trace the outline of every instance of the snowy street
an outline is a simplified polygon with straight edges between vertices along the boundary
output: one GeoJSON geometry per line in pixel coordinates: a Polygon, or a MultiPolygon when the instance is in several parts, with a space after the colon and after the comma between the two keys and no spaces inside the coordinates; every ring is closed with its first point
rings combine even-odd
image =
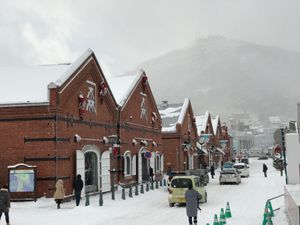
{"type": "MultiPolygon", "coordinates": [[[[12,225],[176,225],[178,224],[183,225],[188,224],[184,206],[177,206],[170,208],[167,201],[168,193],[165,186],[143,193],[135,196],[133,191],[133,198],[129,198],[127,192],[125,201],[121,199],[121,190],[116,191],[116,200],[112,201],[110,193],[104,195],[104,204],[102,207],[98,206],[99,196],[90,197],[90,206],[85,207],[85,199],[82,199],[81,206],[75,208],[75,201],[73,201],[62,204],[61,209],[57,210],[56,205],[53,199],[40,199],[36,202],[16,202],[12,203],[10,214],[12,225]]],[[[264,207],[267,199],[282,194],[285,181],[285,177],[280,177],[280,172],[275,170],[272,165],[272,159],[264,160],[250,159],[250,178],[242,178],[242,183],[238,185],[219,185],[218,179],[219,175],[219,171],[217,169],[215,179],[210,179],[210,183],[206,186],[208,195],[208,202],[201,205],[202,211],[198,215],[198,225],[205,225],[213,222],[214,214],[220,215],[220,210],[223,206],[225,212],[227,200],[230,203],[231,211],[233,217],[227,220],[227,225],[235,225],[239,224],[248,225],[257,225],[262,224],[264,207]],[[262,170],[262,163],[266,163],[268,167],[268,178],[264,177],[262,170]]],[[[284,210],[284,199],[282,197],[271,202],[274,209],[280,207],[275,213],[273,220],[273,224],[284,225],[288,225],[287,219],[284,210]]]]}

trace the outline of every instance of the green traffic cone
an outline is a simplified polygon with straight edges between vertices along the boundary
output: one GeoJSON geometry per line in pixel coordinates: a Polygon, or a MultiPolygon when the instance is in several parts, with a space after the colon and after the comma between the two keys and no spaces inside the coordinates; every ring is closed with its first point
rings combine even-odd
{"type": "Polygon", "coordinates": [[[221,208],[219,220],[219,225],[223,225],[227,223],[226,222],[224,211],[223,208],[221,208]]]}
{"type": "Polygon", "coordinates": [[[216,215],[215,213],[213,225],[219,225],[217,213],[216,215]]]}
{"type": "Polygon", "coordinates": [[[267,225],[273,225],[272,219],[270,213],[267,217],[267,225]]]}
{"type": "Polygon", "coordinates": [[[266,207],[264,212],[263,221],[262,225],[267,225],[268,221],[269,211],[268,213],[268,208],[266,207]]]}
{"type": "Polygon", "coordinates": [[[226,205],[225,218],[231,218],[232,216],[229,203],[228,201],[226,205]]]}
{"type": "Polygon", "coordinates": [[[269,213],[271,217],[274,217],[274,214],[271,202],[269,201],[267,201],[267,206],[269,210],[269,213]]]}

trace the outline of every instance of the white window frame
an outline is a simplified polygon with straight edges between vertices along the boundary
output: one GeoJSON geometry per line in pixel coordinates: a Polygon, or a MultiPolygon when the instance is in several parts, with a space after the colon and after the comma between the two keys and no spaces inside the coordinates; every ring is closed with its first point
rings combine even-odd
{"type": "Polygon", "coordinates": [[[124,154],[124,177],[132,176],[132,162],[131,153],[130,151],[126,151],[124,154]],[[127,156],[129,159],[129,166],[128,164],[127,166],[127,156]],[[128,166],[130,167],[129,168],[129,171],[127,171],[128,166]]]}
{"type": "Polygon", "coordinates": [[[136,172],[136,161],[137,157],[138,156],[134,155],[133,154],[131,162],[132,167],[131,168],[132,174],[134,177],[137,173],[136,172]]]}
{"type": "Polygon", "coordinates": [[[156,152],[155,161],[155,168],[157,172],[160,172],[161,170],[161,157],[159,152],[156,152]]]}

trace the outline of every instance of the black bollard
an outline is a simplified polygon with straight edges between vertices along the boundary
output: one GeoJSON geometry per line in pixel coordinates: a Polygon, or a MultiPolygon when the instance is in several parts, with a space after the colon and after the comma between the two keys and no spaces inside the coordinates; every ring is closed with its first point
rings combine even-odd
{"type": "Polygon", "coordinates": [[[132,198],[132,186],[130,186],[129,189],[129,197],[132,198]]]}
{"type": "Polygon", "coordinates": [[[135,185],[135,194],[137,197],[138,193],[138,185],[135,185]]]}
{"type": "Polygon", "coordinates": [[[125,200],[126,200],[125,193],[125,188],[123,186],[122,191],[122,199],[125,200]]]}
{"type": "Polygon", "coordinates": [[[100,190],[99,195],[99,206],[103,206],[103,195],[102,190],[100,190]]]}
{"type": "Polygon", "coordinates": [[[162,180],[158,181],[160,182],[160,186],[162,187],[162,180]]]}
{"type": "Polygon", "coordinates": [[[154,185],[152,180],[151,183],[151,190],[154,190],[154,185]]]}
{"type": "Polygon", "coordinates": [[[158,189],[158,181],[156,179],[155,183],[156,181],[156,189],[158,189]]]}
{"type": "Polygon", "coordinates": [[[114,185],[112,185],[111,187],[111,191],[112,197],[111,195],[113,201],[114,199],[115,201],[115,192],[114,185]]]}
{"type": "Polygon", "coordinates": [[[144,194],[144,186],[142,182],[141,187],[141,194],[144,194]]]}
{"type": "Polygon", "coordinates": [[[150,191],[149,190],[149,183],[147,181],[146,186],[146,192],[150,191]]]}
{"type": "Polygon", "coordinates": [[[90,205],[89,194],[87,192],[86,196],[86,200],[85,205],[86,206],[90,205]]]}
{"type": "Polygon", "coordinates": [[[164,186],[166,186],[166,179],[164,179],[163,182],[164,186]]]}

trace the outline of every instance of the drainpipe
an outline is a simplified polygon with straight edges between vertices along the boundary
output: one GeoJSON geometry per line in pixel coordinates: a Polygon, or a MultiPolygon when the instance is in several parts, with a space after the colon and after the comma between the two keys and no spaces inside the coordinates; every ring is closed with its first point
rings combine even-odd
{"type": "Polygon", "coordinates": [[[58,162],[57,155],[58,152],[57,147],[58,124],[58,122],[59,114],[58,116],[59,111],[60,101],[60,97],[59,92],[57,87],[56,90],[56,99],[57,97],[56,106],[55,123],[55,176],[57,181],[58,164],[57,166],[58,162]]]}
{"type": "MultiPolygon", "coordinates": [[[[117,129],[116,134],[116,139],[118,145],[119,143],[120,152],[121,154],[121,149],[120,132],[120,119],[121,107],[119,106],[117,106],[117,117],[116,126],[117,124],[116,129],[117,129]]],[[[121,158],[119,157],[117,157],[116,164],[117,162],[116,167],[117,177],[117,181],[118,183],[121,179],[120,170],[119,172],[120,166],[120,162],[121,158]]]]}

